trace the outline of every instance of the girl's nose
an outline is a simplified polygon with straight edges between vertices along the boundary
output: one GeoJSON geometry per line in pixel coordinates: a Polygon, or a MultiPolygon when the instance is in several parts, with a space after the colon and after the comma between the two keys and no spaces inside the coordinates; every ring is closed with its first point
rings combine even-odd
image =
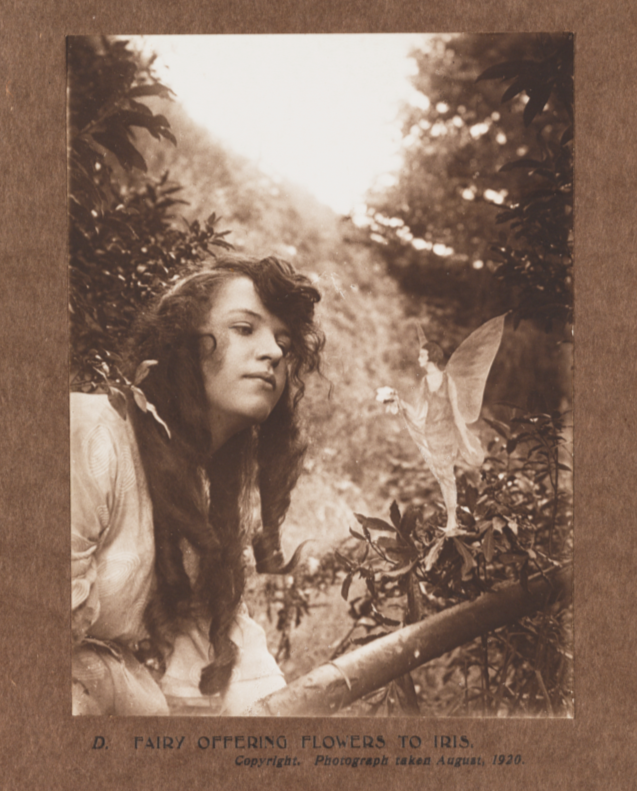
{"type": "Polygon", "coordinates": [[[259,340],[258,353],[259,359],[269,359],[275,367],[279,363],[283,356],[283,351],[273,333],[269,330],[265,330],[259,340]]]}

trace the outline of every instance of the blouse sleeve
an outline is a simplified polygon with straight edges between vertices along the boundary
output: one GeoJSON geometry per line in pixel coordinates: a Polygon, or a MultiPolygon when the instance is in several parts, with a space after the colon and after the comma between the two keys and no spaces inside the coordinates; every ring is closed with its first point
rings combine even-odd
{"type": "Polygon", "coordinates": [[[286,683],[282,672],[268,649],[264,630],[247,613],[245,606],[243,610],[237,617],[230,638],[240,647],[240,656],[224,699],[224,714],[235,715],[248,714],[251,706],[258,700],[284,687],[286,683]]]}
{"type": "MultiPolygon", "coordinates": [[[[248,713],[248,709],[258,700],[283,687],[286,683],[282,672],[268,649],[264,630],[247,613],[247,608],[243,606],[232,627],[229,636],[239,649],[238,661],[233,669],[231,680],[222,703],[221,714],[235,716],[248,713]]],[[[190,633],[179,635],[174,644],[174,649],[169,659],[165,673],[160,682],[162,690],[173,706],[198,706],[206,703],[207,698],[202,695],[198,687],[202,669],[212,660],[212,649],[206,635],[200,629],[193,629],[190,633]]]]}
{"type": "Polygon", "coordinates": [[[82,409],[74,409],[72,401],[71,418],[71,519],[72,535],[71,539],[72,559],[72,623],[74,643],[80,643],[99,616],[100,604],[96,585],[97,571],[96,551],[109,526],[112,504],[112,494],[117,474],[117,457],[112,436],[106,425],[89,423],[83,418],[82,409]]]}

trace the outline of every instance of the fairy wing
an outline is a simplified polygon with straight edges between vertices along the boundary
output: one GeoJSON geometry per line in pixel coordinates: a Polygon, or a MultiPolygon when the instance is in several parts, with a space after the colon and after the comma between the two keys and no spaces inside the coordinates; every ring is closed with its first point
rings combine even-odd
{"type": "Polygon", "coordinates": [[[506,314],[504,314],[488,321],[467,337],[452,355],[445,369],[446,374],[454,381],[457,398],[457,408],[465,423],[473,423],[479,418],[487,377],[501,342],[506,314]]]}

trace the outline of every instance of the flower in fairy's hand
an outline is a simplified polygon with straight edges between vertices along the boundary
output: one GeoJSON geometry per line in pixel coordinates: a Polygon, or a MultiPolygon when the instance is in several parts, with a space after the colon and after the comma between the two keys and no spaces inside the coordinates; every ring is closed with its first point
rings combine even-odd
{"type": "Polygon", "coordinates": [[[376,389],[376,401],[385,405],[387,413],[393,414],[397,414],[399,410],[398,407],[398,395],[395,389],[390,387],[385,386],[376,389]]]}

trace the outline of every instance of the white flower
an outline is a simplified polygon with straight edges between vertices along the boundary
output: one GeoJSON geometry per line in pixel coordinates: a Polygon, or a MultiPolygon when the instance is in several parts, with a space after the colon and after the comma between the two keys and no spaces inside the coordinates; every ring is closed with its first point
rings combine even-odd
{"type": "Polygon", "coordinates": [[[314,575],[319,571],[320,567],[320,562],[316,557],[310,556],[306,562],[307,570],[310,575],[314,575]]]}
{"type": "Polygon", "coordinates": [[[397,414],[399,410],[397,401],[398,396],[394,388],[388,387],[379,387],[376,392],[376,401],[386,405],[386,413],[393,414],[397,414]]]}
{"type": "Polygon", "coordinates": [[[376,393],[376,401],[383,403],[389,403],[394,401],[396,397],[396,392],[392,387],[383,387],[377,388],[376,393]]]}

